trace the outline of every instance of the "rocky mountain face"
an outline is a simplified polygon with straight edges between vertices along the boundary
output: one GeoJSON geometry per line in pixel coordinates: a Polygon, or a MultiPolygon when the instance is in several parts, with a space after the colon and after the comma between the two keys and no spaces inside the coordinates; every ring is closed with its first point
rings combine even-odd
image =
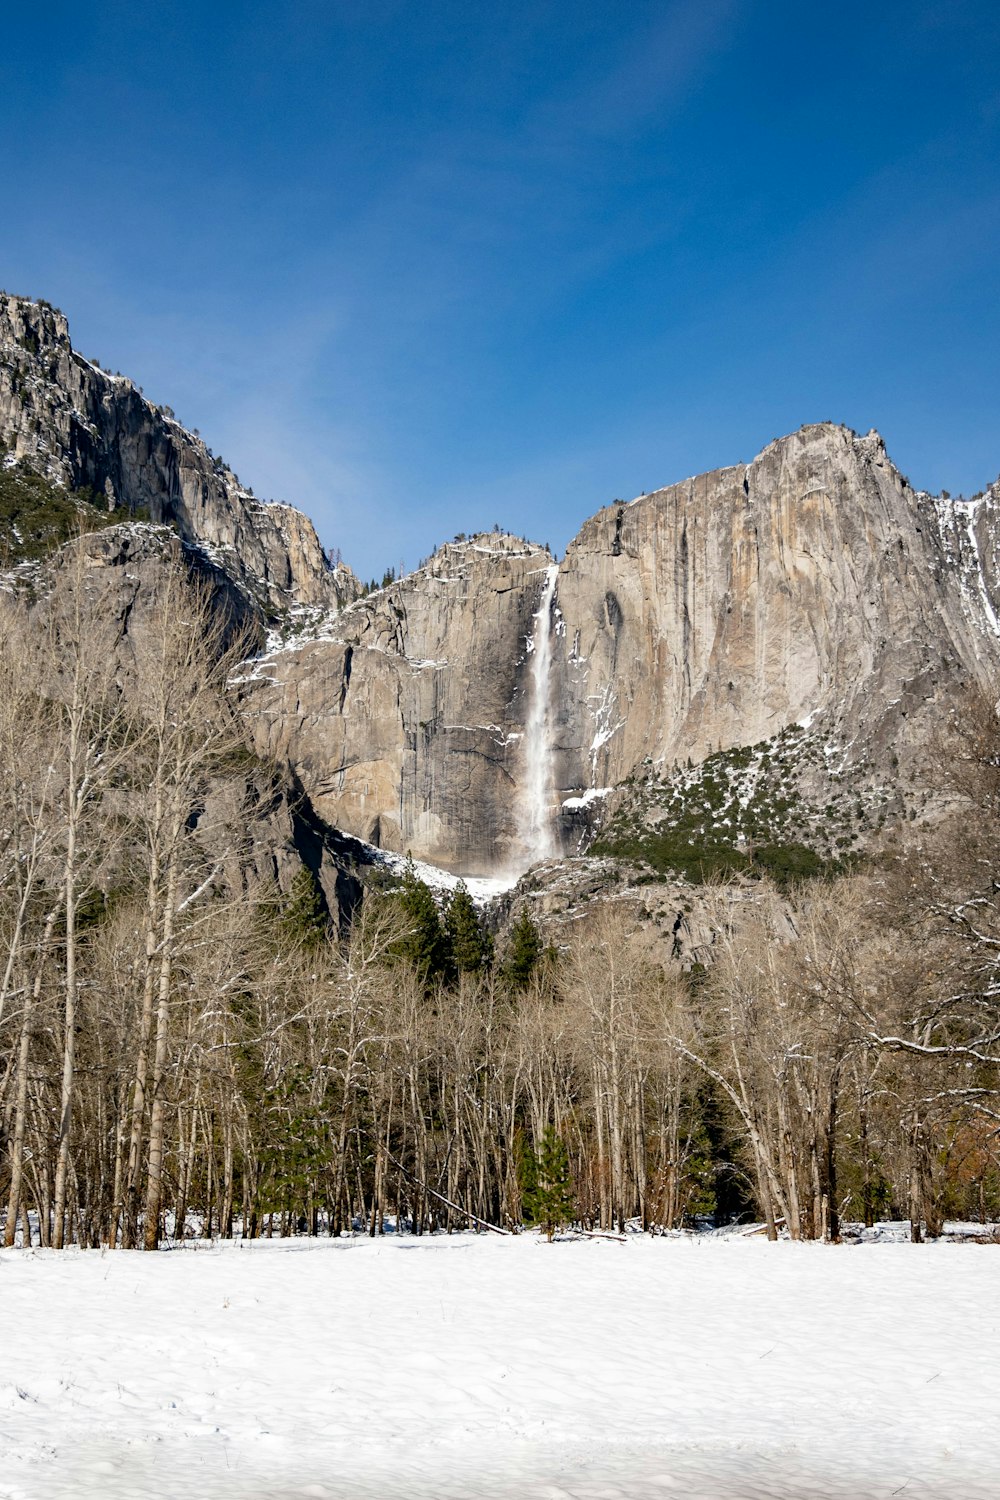
{"type": "Polygon", "coordinates": [[[188,544],[198,548],[268,610],[280,610],[296,604],[334,606],[357,595],[357,584],[348,569],[330,567],[311,522],[291,506],[260,503],[196,435],[183,428],[166,408],[156,407],[125,377],[108,373],[73,349],[64,315],[50,306],[0,293],[0,438],[10,459],[23,460],[69,488],[89,488],[126,516],[137,513],[174,528],[188,544]]]}
{"type": "Polygon", "coordinates": [[[997,660],[997,492],[973,507],[944,505],[910,490],[887,457],[882,439],[825,424],[809,427],[771,444],[748,466],[720,470],[599,513],[583,527],[561,567],[558,597],[567,625],[556,696],[561,706],[559,747],[565,783],[616,784],[641,760],[702,759],[710,750],[764,740],[791,722],[825,714],[846,740],[871,731],[896,700],[922,701],[997,660]]]}
{"type": "Polygon", "coordinates": [[[364,840],[463,872],[482,872],[523,863],[520,837],[524,726],[529,706],[527,659],[538,595],[552,559],[549,553],[507,536],[493,535],[443,547],[426,567],[321,622],[318,638],[284,643],[259,662],[247,687],[246,708],[260,753],[294,765],[322,818],[364,840]]]}
{"type": "MultiPolygon", "coordinates": [[[[331,913],[346,915],[357,905],[367,853],[319,821],[291,769],[235,750],[225,768],[213,774],[192,812],[192,829],[205,850],[219,865],[220,884],[235,896],[247,890],[289,889],[304,864],[314,874],[331,913]]],[[[115,682],[126,699],[135,693],[151,649],[156,652],[161,611],[174,575],[192,576],[208,590],[211,608],[239,629],[245,622],[239,611],[240,594],[220,583],[218,570],[200,560],[170,527],[152,524],[121,523],[97,530],[69,543],[61,554],[71,581],[83,556],[78,585],[100,600],[101,619],[109,626],[115,682]]],[[[41,569],[20,576],[22,594],[30,604],[30,629],[42,639],[52,630],[51,598],[41,569]]],[[[102,881],[112,888],[132,857],[127,845],[111,850],[102,881]]],[[[217,646],[229,650],[233,643],[230,630],[221,631],[217,646]]]]}
{"type": "Polygon", "coordinates": [[[643,828],[692,823],[692,809],[737,845],[767,837],[814,844],[826,855],[854,848],[921,805],[921,758],[964,683],[991,684],[1000,670],[1000,482],[973,501],[954,502],[915,492],[888,459],[881,437],[827,424],[808,426],[767,446],[750,464],[725,468],[605,509],[587,521],[559,564],[543,549],[499,532],[444,546],[425,567],[362,598],[352,574],[329,568],[309,521],[288,507],[261,505],[205,447],[121,377],[111,377],[73,351],[62,315],[42,305],[0,297],[0,433],[10,456],[25,458],[71,486],[89,485],[120,506],[172,524],[191,548],[253,598],[272,626],[267,652],[248,664],[236,686],[258,754],[292,777],[322,826],[460,873],[518,872],[546,853],[585,850],[597,824],[634,838],[643,828]]]}
{"type": "Polygon", "coordinates": [[[730,467],[606,509],[587,521],[558,568],[548,619],[535,621],[551,558],[508,537],[484,536],[443,549],[428,566],[326,621],[317,639],[288,642],[261,663],[247,703],[261,748],[295,764],[325,818],[361,837],[456,869],[472,871],[530,863],[523,803],[530,749],[526,734],[532,697],[531,656],[539,630],[551,632],[544,750],[552,770],[547,807],[567,851],[587,837],[588,819],[609,791],[637,773],[666,777],[684,762],[798,733],[823,754],[801,755],[794,771],[820,800],[831,770],[863,769],[868,787],[900,781],[963,682],[989,680],[1000,665],[1000,491],[996,486],[974,502],[952,503],[914,492],[888,459],[882,440],[823,423],[770,444],[749,466],[730,467]]]}

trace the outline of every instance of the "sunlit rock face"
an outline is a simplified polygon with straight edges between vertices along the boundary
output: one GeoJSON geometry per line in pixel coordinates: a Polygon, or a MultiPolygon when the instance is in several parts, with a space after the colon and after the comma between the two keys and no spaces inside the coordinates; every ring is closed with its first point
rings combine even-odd
{"type": "Polygon", "coordinates": [[[887,457],[881,438],[822,423],[770,444],[750,465],[718,470],[599,513],[584,525],[561,567],[558,596],[566,627],[560,663],[562,782],[609,786],[623,779],[645,756],[661,763],[762,740],[794,721],[822,713],[836,724],[839,738],[872,737],[888,713],[898,734],[902,715],[947,697],[959,680],[987,672],[997,661],[997,488],[975,505],[953,505],[911,491],[887,457]]]}
{"type": "Polygon", "coordinates": [[[282,609],[296,604],[335,605],[356,596],[357,584],[348,569],[330,567],[310,520],[290,506],[265,504],[254,498],[197,435],[184,429],[168,411],[148,401],[130,379],[106,372],[73,349],[65,316],[49,306],[0,293],[0,438],[11,458],[26,459],[45,474],[74,488],[89,487],[112,507],[173,526],[184,540],[199,546],[266,607],[282,609]]]}
{"type": "Polygon", "coordinates": [[[425,568],[359,601],[325,624],[322,638],[280,648],[256,667],[256,680],[247,685],[247,707],[261,751],[294,765],[322,817],[360,838],[460,871],[474,873],[527,864],[519,814],[524,729],[530,696],[529,643],[551,556],[548,552],[503,535],[486,535],[442,548],[425,568]]]}
{"type": "Polygon", "coordinates": [[[235,680],[258,750],[294,775],[328,826],[461,873],[516,871],[551,853],[579,851],[608,793],[636,772],[663,772],[716,751],[768,741],[788,726],[808,722],[813,736],[805,789],[822,806],[824,776],[864,760],[870,785],[920,777],[919,761],[967,680],[989,685],[1000,667],[1000,483],[969,503],[915,493],[889,461],[880,436],[815,424],[771,444],[749,464],[724,468],[601,511],[585,523],[555,573],[548,550],[496,532],[447,545],[415,573],[363,598],[349,569],[329,566],[309,520],[291,507],[259,503],[203,442],[124,378],[102,370],[72,349],[65,318],[49,306],[0,294],[0,434],[6,463],[22,459],[69,487],[88,486],[112,508],[170,525],[209,570],[231,609],[235,590],[258,628],[271,627],[270,648],[235,680]]]}
{"type": "MultiPolygon", "coordinates": [[[[891,464],[880,439],[826,424],[808,427],[772,444],[749,465],[726,468],[604,510],[586,523],[558,569],[550,618],[548,726],[553,767],[553,825],[562,848],[573,848],[586,830],[587,794],[615,786],[646,760],[660,766],[771,737],[790,723],[818,718],[847,757],[864,750],[885,762],[926,741],[964,680],[985,680],[998,666],[997,490],[969,506],[914,493],[891,464]]],[[[294,763],[326,819],[362,837],[464,871],[529,863],[533,853],[518,815],[530,766],[531,654],[548,556],[507,537],[486,537],[443,550],[428,567],[344,612],[329,625],[329,638],[289,647],[262,665],[248,704],[263,748],[294,763]]]]}

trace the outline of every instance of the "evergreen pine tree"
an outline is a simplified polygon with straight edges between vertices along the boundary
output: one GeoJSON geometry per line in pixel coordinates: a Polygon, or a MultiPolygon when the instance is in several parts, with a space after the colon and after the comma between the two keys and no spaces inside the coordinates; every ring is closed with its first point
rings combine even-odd
{"type": "Polygon", "coordinates": [[[538,1162],[530,1141],[521,1129],[517,1129],[514,1144],[516,1177],[520,1194],[522,1209],[522,1218],[530,1222],[529,1203],[533,1204],[538,1182],[538,1162]]]}
{"type": "Polygon", "coordinates": [[[545,1127],[539,1152],[534,1152],[530,1145],[526,1145],[519,1166],[523,1211],[527,1221],[544,1229],[550,1243],[556,1230],[573,1219],[574,1195],[567,1147],[552,1125],[545,1127]]]}
{"type": "Polygon", "coordinates": [[[446,931],[442,926],[436,902],[430,888],[417,877],[410,861],[404,874],[399,898],[408,930],[395,946],[395,951],[402,957],[410,961],[425,984],[429,984],[435,979],[446,975],[451,965],[450,945],[446,931]]]}
{"type": "Polygon", "coordinates": [[[488,966],[492,956],[492,940],[488,932],[484,930],[474,903],[464,883],[460,881],[449,901],[445,911],[445,929],[450,942],[451,953],[456,969],[460,972],[475,974],[488,966]]]}
{"type": "Polygon", "coordinates": [[[526,907],[523,907],[511,931],[509,945],[503,968],[504,975],[511,987],[520,990],[526,987],[542,956],[542,942],[540,934],[526,907]]]}

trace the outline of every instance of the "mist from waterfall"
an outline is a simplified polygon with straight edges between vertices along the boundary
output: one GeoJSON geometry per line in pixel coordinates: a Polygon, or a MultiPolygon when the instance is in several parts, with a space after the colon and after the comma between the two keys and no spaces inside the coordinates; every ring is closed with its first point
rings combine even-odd
{"type": "Polygon", "coordinates": [[[524,727],[524,779],[519,798],[518,830],[523,849],[526,866],[552,856],[557,852],[552,814],[555,797],[553,781],[552,711],[550,674],[552,654],[552,607],[558,574],[558,563],[547,567],[538,611],[533,617],[533,633],[529,641],[530,661],[528,709],[524,727]]]}

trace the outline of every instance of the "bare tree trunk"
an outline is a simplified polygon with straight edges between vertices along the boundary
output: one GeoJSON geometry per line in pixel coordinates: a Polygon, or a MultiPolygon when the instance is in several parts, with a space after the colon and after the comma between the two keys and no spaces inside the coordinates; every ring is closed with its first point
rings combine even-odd
{"type": "Polygon", "coordinates": [[[125,1180],[123,1215],[123,1242],[127,1248],[137,1243],[140,1200],[141,1156],[142,1139],[146,1108],[146,1088],[154,1017],[156,933],[158,925],[156,908],[159,877],[157,851],[153,848],[146,910],[145,965],[143,984],[143,998],[132,1090],[129,1131],[129,1146],[125,1180]]]}
{"type": "Polygon", "coordinates": [[[158,1247],[160,1234],[160,1216],[162,1203],[165,1120],[165,1079],[169,1032],[170,1000],[174,922],[177,891],[177,853],[172,850],[168,866],[162,928],[156,1019],[155,1046],[152,1077],[147,1186],[144,1210],[144,1249],[153,1251],[158,1247]]]}
{"type": "Polygon", "coordinates": [[[840,1071],[837,1067],[831,1074],[825,1123],[824,1154],[824,1169],[827,1212],[826,1233],[832,1243],[839,1243],[841,1236],[837,1167],[836,1139],[839,1105],[840,1071]]]}
{"type": "Polygon", "coordinates": [[[786,1224],[791,1240],[801,1239],[801,1219],[791,1131],[788,1115],[787,1102],[783,1080],[777,1079],[775,1085],[779,1131],[778,1136],[779,1164],[784,1181],[787,1204],[786,1224]]]}
{"type": "MultiPolygon", "coordinates": [[[[8,1199],[4,1239],[5,1248],[14,1245],[17,1219],[21,1204],[21,1193],[24,1164],[24,1150],[27,1110],[27,1085],[31,1027],[31,1007],[26,999],[19,1037],[13,1138],[11,1145],[11,1180],[8,1199]]],[[[30,1243],[30,1235],[26,1233],[23,1241],[26,1245],[30,1243]]],[[[28,1217],[25,1211],[25,1231],[28,1227],[28,1217]]]]}
{"type": "Polygon", "coordinates": [[[178,1199],[175,1211],[174,1237],[183,1242],[194,1162],[196,1156],[197,1126],[200,1105],[201,1085],[200,1066],[196,1071],[187,1141],[182,1140],[178,1192],[178,1199]]]}
{"type": "Polygon", "coordinates": [[[223,1135],[223,1189],[220,1207],[219,1230],[221,1238],[229,1239],[233,1238],[234,1196],[234,1151],[232,1125],[228,1112],[222,1123],[223,1135]]]}
{"type": "Polygon", "coordinates": [[[65,968],[64,978],[65,988],[63,1056],[54,1201],[53,1248],[60,1249],[64,1244],[67,1182],[69,1159],[75,1067],[77,994],[76,891],[77,868],[78,772],[80,725],[75,721],[71,727],[69,765],[69,801],[66,856],[64,864],[65,968]]]}
{"type": "Polygon", "coordinates": [[[922,1165],[920,1159],[922,1144],[922,1126],[918,1114],[914,1113],[910,1130],[909,1197],[910,1235],[912,1243],[923,1243],[923,1220],[924,1214],[922,1165]]]}
{"type": "MultiPolygon", "coordinates": [[[[30,991],[26,990],[19,1035],[15,1091],[14,1126],[10,1153],[11,1159],[11,1180],[8,1201],[4,1244],[8,1247],[13,1245],[17,1218],[21,1200],[27,1120],[28,1063],[34,1010],[40,995],[45,958],[57,918],[59,908],[54,908],[47,916],[34,978],[30,991]]],[[[30,1243],[27,1212],[25,1214],[25,1244],[30,1243]]]]}

